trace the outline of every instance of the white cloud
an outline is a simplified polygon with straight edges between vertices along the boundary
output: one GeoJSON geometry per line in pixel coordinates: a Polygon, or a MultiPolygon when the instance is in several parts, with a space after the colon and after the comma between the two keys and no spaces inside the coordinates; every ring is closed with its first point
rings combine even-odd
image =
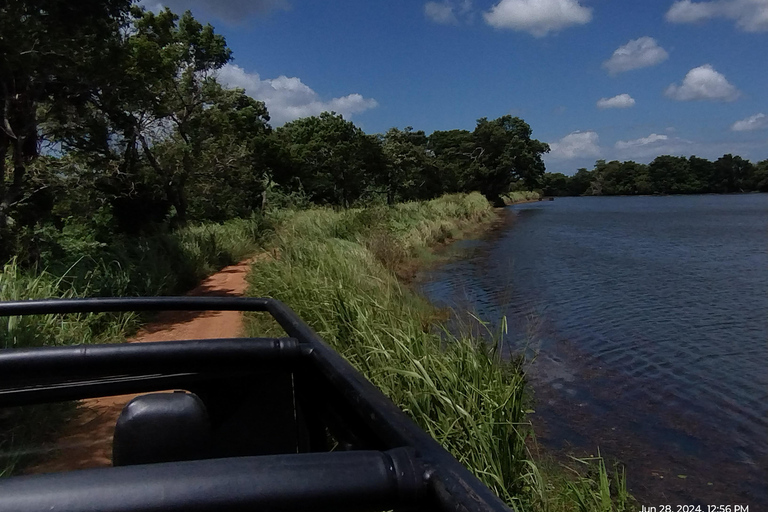
{"type": "Polygon", "coordinates": [[[660,155],[664,155],[689,156],[693,154],[704,155],[706,144],[698,143],[672,135],[666,135],[653,133],[648,136],[632,140],[618,141],[615,143],[610,156],[614,159],[623,160],[634,160],[647,162],[660,155]]]}
{"type": "Polygon", "coordinates": [[[550,143],[550,152],[548,156],[553,159],[569,159],[599,156],[601,151],[598,145],[599,138],[597,133],[593,131],[587,131],[585,132],[577,131],[569,134],[558,141],[550,143]]]}
{"type": "Polygon", "coordinates": [[[603,63],[603,67],[607,69],[611,75],[635,69],[653,66],[662,62],[668,58],[668,53],[660,46],[654,38],[645,36],[634,40],[630,40],[627,44],[621,46],[614,51],[610,59],[603,63]]]}
{"type": "Polygon", "coordinates": [[[148,11],[152,11],[156,14],[160,12],[164,8],[163,4],[154,0],[140,0],[137,5],[144,8],[148,11]]]}
{"type": "Polygon", "coordinates": [[[741,95],[737,88],[728,82],[724,75],[718,72],[709,64],[705,65],[691,69],[686,75],[681,85],[672,84],[665,90],[665,95],[673,99],[680,101],[702,100],[721,101],[734,101],[741,95]]]}
{"type": "Polygon", "coordinates": [[[624,93],[610,98],[601,98],[597,103],[597,107],[601,109],[616,108],[627,108],[631,107],[635,105],[635,100],[628,94],[624,93]]]}
{"type": "Polygon", "coordinates": [[[748,32],[768,31],[768,0],[721,0],[698,2],[694,2],[690,0],[679,0],[674,3],[666,14],[666,20],[673,23],[697,23],[716,18],[725,18],[734,20],[739,28],[748,32]]]}
{"type": "Polygon", "coordinates": [[[666,141],[670,138],[666,135],[661,135],[653,133],[647,137],[641,138],[625,141],[617,141],[614,146],[618,149],[626,149],[637,148],[657,143],[661,141],[666,141]]]}
{"type": "Polygon", "coordinates": [[[424,12],[427,17],[436,23],[441,24],[457,24],[458,20],[453,11],[453,7],[450,5],[445,3],[431,2],[427,2],[424,7],[424,12]]]}
{"type": "Polygon", "coordinates": [[[374,99],[366,98],[356,93],[326,101],[322,101],[317,93],[302,82],[299,78],[282,76],[274,79],[261,79],[257,73],[248,73],[241,67],[231,64],[227,64],[218,71],[218,78],[221,83],[229,87],[243,88],[247,94],[254,98],[265,102],[271,118],[271,125],[278,126],[295,119],[319,114],[325,111],[334,111],[347,117],[376,107],[378,103],[374,99]]]}
{"type": "Polygon", "coordinates": [[[506,28],[528,32],[537,37],[542,37],[551,32],[555,32],[571,25],[587,24],[592,18],[592,10],[581,5],[578,0],[500,0],[491,10],[484,13],[485,22],[496,28],[506,28]]]}
{"type": "Polygon", "coordinates": [[[440,24],[450,25],[459,23],[459,17],[465,17],[471,14],[472,8],[472,0],[445,0],[441,2],[429,1],[424,6],[424,10],[425,16],[434,22],[440,24]]]}
{"type": "Polygon", "coordinates": [[[762,113],[758,113],[745,119],[735,122],[730,129],[733,131],[750,131],[764,129],[768,128],[768,116],[762,113]]]}
{"type": "Polygon", "coordinates": [[[675,23],[694,23],[702,21],[715,15],[715,10],[716,2],[703,2],[694,3],[689,0],[681,0],[674,3],[667,12],[665,16],[667,21],[675,23]]]}
{"type": "Polygon", "coordinates": [[[174,12],[180,13],[190,9],[196,16],[201,13],[210,15],[224,21],[238,23],[253,15],[264,15],[276,10],[287,10],[290,6],[287,0],[160,0],[141,0],[139,4],[156,13],[165,6],[170,7],[174,12]]]}

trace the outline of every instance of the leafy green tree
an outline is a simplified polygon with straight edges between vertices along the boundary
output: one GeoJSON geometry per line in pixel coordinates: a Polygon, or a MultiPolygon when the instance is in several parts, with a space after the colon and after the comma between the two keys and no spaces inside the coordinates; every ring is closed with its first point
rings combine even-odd
{"type": "Polygon", "coordinates": [[[694,156],[691,156],[688,160],[691,173],[698,184],[697,192],[703,193],[706,192],[713,192],[717,187],[715,181],[715,167],[712,161],[694,156]]]}
{"type": "Polygon", "coordinates": [[[110,66],[111,72],[102,78],[92,103],[75,108],[54,104],[51,110],[55,117],[48,127],[51,133],[60,140],[66,150],[79,152],[105,172],[99,185],[110,200],[123,228],[132,232],[148,222],[163,220],[172,209],[178,225],[187,221],[186,187],[189,181],[196,141],[191,132],[196,119],[211,103],[211,91],[216,91],[213,73],[230,59],[231,54],[223,37],[215,33],[211,25],[202,26],[188,11],[180,17],[167,9],[156,14],[135,6],[131,10],[131,27],[121,32],[121,44],[110,66]],[[172,165],[166,165],[156,152],[171,137],[176,143],[185,145],[176,152],[180,159],[171,159],[172,165]],[[158,208],[143,208],[153,204],[158,208]]]}
{"type": "Polygon", "coordinates": [[[491,121],[486,118],[479,119],[472,135],[476,146],[472,153],[477,165],[471,181],[471,188],[478,190],[491,200],[497,200],[499,196],[509,191],[512,184],[520,180],[528,188],[538,188],[546,168],[541,156],[550,150],[547,144],[531,138],[532,130],[526,122],[519,118],[506,115],[491,121]]]}
{"type": "Polygon", "coordinates": [[[436,159],[436,165],[438,169],[442,191],[446,193],[453,193],[465,190],[471,187],[471,176],[478,166],[477,159],[479,153],[477,149],[471,131],[458,130],[436,131],[429,135],[428,139],[427,148],[436,159]]]}
{"type": "Polygon", "coordinates": [[[743,192],[748,190],[751,182],[753,181],[754,167],[749,161],[737,156],[726,154],[714,162],[714,176],[713,185],[714,191],[722,193],[743,192]]]}
{"type": "Polygon", "coordinates": [[[347,207],[374,192],[374,185],[385,172],[386,162],[380,141],[375,137],[366,134],[351,122],[334,113],[325,112],[318,116],[303,118],[286,124],[276,130],[277,138],[283,146],[286,162],[274,180],[287,189],[299,187],[314,202],[347,207]]]}
{"type": "Polygon", "coordinates": [[[41,126],[51,114],[44,106],[53,104],[75,108],[93,104],[105,71],[113,64],[115,50],[119,47],[121,30],[125,27],[131,0],[84,0],[76,2],[66,2],[58,0],[7,0],[0,4],[0,134],[0,229],[8,228],[8,221],[15,222],[14,211],[37,192],[27,172],[28,165],[39,155],[41,126]]]}
{"type": "Polygon", "coordinates": [[[667,155],[660,155],[649,165],[628,161],[623,162],[598,160],[592,172],[582,168],[573,176],[569,178],[550,174],[545,174],[545,194],[553,194],[561,190],[568,195],[621,195],[644,194],[684,194],[714,192],[719,193],[757,191],[765,191],[768,187],[767,161],[754,164],[738,156],[725,155],[715,162],[693,156],[689,158],[667,155]]]}
{"type": "Polygon", "coordinates": [[[666,155],[662,155],[654,159],[649,166],[648,171],[654,193],[668,194],[691,193],[697,191],[698,187],[690,168],[688,160],[684,157],[666,155]]]}
{"type": "Polygon", "coordinates": [[[768,192],[768,160],[764,160],[756,163],[753,177],[753,181],[751,186],[751,190],[763,192],[768,192]]]}
{"type": "Polygon", "coordinates": [[[206,105],[188,116],[184,132],[178,131],[152,148],[158,168],[174,170],[180,180],[178,194],[190,219],[200,221],[206,220],[221,221],[231,218],[246,216],[262,207],[262,196],[268,184],[274,157],[268,113],[264,103],[247,96],[242,89],[224,90],[216,82],[208,81],[205,86],[206,105]]]}
{"type": "Polygon", "coordinates": [[[427,151],[428,138],[423,131],[413,131],[412,127],[406,127],[403,131],[392,127],[382,138],[382,147],[386,161],[386,171],[382,176],[382,184],[386,193],[388,203],[421,199],[427,199],[439,196],[442,190],[439,180],[439,175],[435,157],[427,151]]]}
{"type": "Polygon", "coordinates": [[[568,189],[569,195],[578,196],[587,194],[590,189],[593,178],[593,173],[585,168],[579,168],[575,174],[571,177],[568,189]]]}
{"type": "Polygon", "coordinates": [[[562,173],[547,173],[542,176],[542,189],[545,196],[564,196],[569,194],[568,188],[569,182],[569,177],[562,173]]]}

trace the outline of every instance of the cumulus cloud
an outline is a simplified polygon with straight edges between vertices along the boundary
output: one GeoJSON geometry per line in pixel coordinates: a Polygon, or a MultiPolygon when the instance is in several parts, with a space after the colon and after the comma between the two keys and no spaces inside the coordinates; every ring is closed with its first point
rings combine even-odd
{"type": "Polygon", "coordinates": [[[610,158],[621,160],[634,160],[647,162],[660,155],[669,154],[667,155],[688,156],[694,154],[703,156],[705,153],[710,154],[713,148],[704,143],[699,143],[676,136],[652,133],[648,136],[630,140],[620,140],[615,143],[610,158]]]}
{"type": "Polygon", "coordinates": [[[139,4],[156,13],[165,6],[169,7],[175,12],[182,12],[189,9],[195,14],[201,13],[209,15],[224,21],[237,23],[253,15],[264,15],[276,10],[287,10],[290,6],[287,0],[160,0],[141,0],[139,4]]]}
{"type": "Polygon", "coordinates": [[[426,17],[435,23],[449,25],[454,25],[459,23],[459,18],[467,16],[472,12],[472,0],[445,0],[441,2],[429,1],[424,6],[424,12],[426,17]]]}
{"type": "Polygon", "coordinates": [[[617,141],[614,146],[618,149],[626,149],[637,148],[650,145],[657,143],[661,141],[666,141],[670,138],[666,135],[661,135],[653,133],[647,137],[624,141],[617,141]]]}
{"type": "Polygon", "coordinates": [[[749,32],[768,31],[768,0],[721,0],[698,2],[694,2],[690,0],[677,0],[670,8],[666,15],[666,21],[674,23],[699,23],[710,19],[723,18],[734,20],[740,29],[749,32]]]}
{"type": "Polygon", "coordinates": [[[681,85],[672,84],[665,90],[665,95],[673,99],[680,101],[702,100],[719,101],[734,101],[741,95],[737,88],[728,82],[724,75],[718,72],[709,64],[705,65],[691,69],[686,75],[681,85]]]}
{"type": "Polygon", "coordinates": [[[569,159],[599,156],[601,152],[598,143],[599,138],[597,133],[593,131],[577,131],[569,134],[558,141],[550,143],[550,150],[549,157],[555,159],[569,159]]]}
{"type": "Polygon", "coordinates": [[[151,11],[157,14],[164,8],[163,4],[154,0],[140,0],[137,5],[144,8],[148,11],[151,11]]]}
{"type": "Polygon", "coordinates": [[[427,2],[424,7],[424,12],[427,17],[428,18],[438,24],[457,24],[458,20],[453,11],[453,7],[447,3],[427,2]]]}
{"type": "Polygon", "coordinates": [[[631,107],[635,105],[635,100],[628,94],[624,93],[610,98],[601,98],[597,103],[597,107],[601,109],[616,108],[627,108],[631,107]]]}
{"type": "Polygon", "coordinates": [[[500,0],[491,10],[484,13],[485,22],[496,28],[505,28],[528,32],[537,37],[541,37],[569,26],[585,24],[592,20],[592,10],[581,5],[578,0],[500,0]]]}
{"type": "Polygon", "coordinates": [[[611,75],[635,69],[653,66],[662,62],[668,58],[668,53],[660,46],[654,38],[646,36],[634,40],[630,40],[627,44],[621,46],[614,51],[610,59],[603,63],[603,67],[607,69],[611,75]]]}
{"type": "Polygon", "coordinates": [[[735,122],[730,129],[733,131],[750,131],[764,129],[768,128],[768,116],[762,113],[758,113],[745,119],[735,122]]]}
{"type": "Polygon", "coordinates": [[[317,93],[298,78],[282,76],[272,79],[261,79],[257,73],[249,73],[237,65],[227,64],[218,71],[218,79],[224,86],[242,88],[249,95],[254,98],[265,102],[271,118],[271,125],[278,126],[295,119],[319,114],[325,111],[334,111],[347,117],[374,108],[378,105],[375,99],[366,98],[356,93],[326,101],[322,101],[317,93]]]}

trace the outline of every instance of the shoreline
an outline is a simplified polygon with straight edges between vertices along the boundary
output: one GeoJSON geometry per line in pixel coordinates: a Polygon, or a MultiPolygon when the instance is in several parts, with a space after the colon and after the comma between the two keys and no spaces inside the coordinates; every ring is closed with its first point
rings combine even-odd
{"type": "MultiPolygon", "coordinates": [[[[582,457],[597,453],[597,449],[610,460],[623,460],[629,471],[628,481],[637,498],[648,505],[662,499],[665,504],[735,502],[757,506],[766,494],[756,484],[768,468],[764,458],[755,462],[737,460],[732,451],[701,454],[700,446],[718,447],[717,433],[701,428],[703,424],[687,423],[685,415],[665,414],[656,421],[672,427],[665,433],[662,426],[649,438],[641,425],[656,425],[653,415],[659,403],[674,399],[675,395],[649,394],[650,399],[632,402],[615,395],[617,389],[624,389],[638,382],[621,373],[622,366],[599,366],[587,363],[588,349],[578,346],[580,323],[575,315],[566,318],[573,320],[569,330],[556,329],[554,323],[563,316],[543,315],[541,337],[547,340],[535,365],[528,372],[537,405],[536,414],[532,415],[541,455],[569,464],[568,455],[582,457]],[[715,473],[711,471],[712,461],[721,469],[715,473]]],[[[502,294],[504,282],[494,285],[504,275],[521,268],[530,268],[538,253],[529,249],[542,247],[541,240],[548,240],[548,232],[539,231],[539,236],[525,249],[526,232],[541,225],[531,223],[512,233],[488,236],[466,264],[460,262],[427,277],[425,285],[434,299],[442,304],[462,304],[463,293],[502,294]],[[499,266],[500,271],[479,278],[478,284],[487,288],[476,288],[475,274],[496,266],[496,258],[523,258],[523,253],[529,256],[518,266],[499,266]],[[515,246],[522,248],[520,253],[511,252],[515,246]]],[[[494,298],[488,304],[469,301],[482,311],[491,312],[489,319],[498,320],[494,315],[498,307],[509,313],[513,331],[524,333],[526,317],[519,318],[513,313],[529,301],[536,301],[545,312],[562,287],[564,294],[568,290],[561,281],[550,281],[547,294],[538,294],[536,290],[522,288],[518,297],[510,304],[494,298]]],[[[543,282],[541,278],[528,278],[517,273],[514,283],[519,287],[543,282]]],[[[749,203],[757,206],[759,197],[754,197],[749,203]]],[[[582,323],[589,328],[589,319],[582,318],[582,323]]],[[[653,357],[664,357],[663,353],[656,352],[653,357]]]]}
{"type": "Polygon", "coordinates": [[[487,219],[461,227],[455,236],[451,236],[426,248],[428,252],[429,257],[419,256],[413,257],[399,265],[393,270],[404,285],[411,286],[417,281],[417,274],[428,271],[434,268],[452,261],[456,258],[460,258],[462,254],[448,254],[451,250],[451,246],[457,242],[482,238],[498,231],[510,222],[507,208],[520,204],[536,203],[547,199],[525,199],[507,203],[502,207],[492,207],[492,216],[487,219]]]}
{"type": "MultiPolygon", "coordinates": [[[[485,337],[456,336],[433,329],[445,321],[444,312],[429,302],[413,287],[413,272],[452,259],[444,253],[454,242],[486,235],[513,217],[506,208],[494,208],[477,196],[449,196],[436,201],[391,206],[374,219],[362,212],[298,211],[287,223],[280,238],[281,259],[255,263],[249,278],[249,296],[274,296],[287,304],[329,344],[515,510],[562,512],[576,509],[574,491],[591,500],[603,493],[620,509],[631,510],[631,497],[622,494],[622,476],[615,483],[599,460],[585,466],[579,477],[552,472],[533,454],[528,399],[521,358],[501,358],[485,337]],[[392,247],[413,255],[393,266],[392,247]],[[466,207],[481,208],[476,214],[466,207]]],[[[272,335],[276,329],[257,317],[247,318],[248,335],[272,335]]],[[[598,505],[584,510],[599,510],[598,505]]]]}

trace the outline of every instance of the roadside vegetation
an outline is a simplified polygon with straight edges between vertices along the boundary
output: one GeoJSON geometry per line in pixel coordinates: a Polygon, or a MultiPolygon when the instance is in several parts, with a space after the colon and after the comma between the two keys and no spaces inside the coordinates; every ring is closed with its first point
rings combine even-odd
{"type": "MultiPolygon", "coordinates": [[[[611,478],[601,458],[586,464],[579,476],[563,477],[563,470],[542,473],[528,449],[535,441],[527,413],[531,400],[527,393],[522,356],[502,359],[497,349],[503,341],[504,330],[476,335],[455,335],[439,328],[440,313],[396,278],[397,268],[425,248],[457,233],[472,223],[482,223],[494,216],[490,203],[481,195],[476,193],[382,207],[336,211],[325,208],[285,213],[276,230],[274,257],[256,260],[249,278],[249,295],[277,297],[289,305],[330,344],[504,500],[518,511],[622,511],[631,509],[623,474],[611,478]]],[[[249,335],[279,334],[280,328],[260,314],[250,316],[247,330],[249,335]]]]}
{"type": "MultiPolygon", "coordinates": [[[[276,255],[255,265],[251,293],[282,298],[505,500],[520,510],[623,510],[620,492],[613,504],[576,506],[575,492],[591,498],[607,496],[607,480],[583,477],[557,486],[538,470],[527,449],[533,437],[525,415],[526,399],[522,359],[501,360],[496,350],[503,333],[480,337],[455,337],[445,344],[433,330],[439,313],[396,280],[395,272],[432,247],[492,218],[492,205],[534,197],[523,192],[541,187],[548,145],[533,138],[531,127],[519,117],[479,118],[473,130],[423,131],[393,128],[383,134],[368,134],[338,114],[325,113],[272,128],[265,103],[217,82],[216,72],[233,57],[223,36],[186,14],[147,12],[130,0],[71,2],[60,0],[11,1],[0,7],[0,246],[0,301],[55,297],[160,295],[184,293],[209,273],[267,247],[276,255]]],[[[0,348],[120,341],[143,320],[132,313],[2,318],[0,322],[0,348]]],[[[0,475],[18,472],[35,453],[32,448],[53,438],[72,407],[46,406],[0,411],[0,475]]]]}

